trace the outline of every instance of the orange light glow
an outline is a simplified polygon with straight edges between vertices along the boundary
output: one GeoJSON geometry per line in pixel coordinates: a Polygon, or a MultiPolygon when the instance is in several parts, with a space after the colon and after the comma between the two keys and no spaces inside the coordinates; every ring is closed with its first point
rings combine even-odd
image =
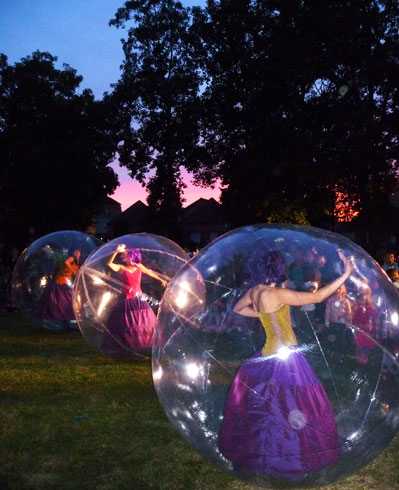
{"type": "Polygon", "coordinates": [[[360,200],[357,198],[352,198],[350,201],[348,194],[335,190],[335,197],[336,195],[335,201],[334,216],[337,218],[338,222],[350,222],[358,216],[361,209],[359,206],[360,200]]]}

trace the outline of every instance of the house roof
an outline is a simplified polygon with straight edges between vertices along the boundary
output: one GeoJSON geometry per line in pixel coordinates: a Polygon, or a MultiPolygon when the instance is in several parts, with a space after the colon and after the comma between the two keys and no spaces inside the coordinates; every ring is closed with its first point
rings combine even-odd
{"type": "Polygon", "coordinates": [[[220,223],[222,220],[222,205],[220,204],[213,198],[207,199],[201,198],[194,202],[190,205],[183,209],[183,217],[182,221],[186,223],[220,223]]]}
{"type": "Polygon", "coordinates": [[[104,206],[108,206],[117,207],[120,209],[121,209],[121,205],[119,202],[108,196],[106,196],[102,201],[102,205],[104,206]]]}
{"type": "Polygon", "coordinates": [[[146,216],[148,212],[148,207],[140,199],[113,219],[111,223],[123,221],[123,222],[127,222],[132,224],[137,223],[141,223],[146,216]]]}
{"type": "MultiPolygon", "coordinates": [[[[223,220],[222,204],[220,204],[213,198],[207,199],[201,198],[184,208],[182,210],[182,222],[188,224],[220,224],[223,220]]],[[[110,223],[123,222],[134,224],[141,224],[145,218],[148,212],[148,206],[139,200],[137,201],[123,212],[117,215],[110,223]]]]}

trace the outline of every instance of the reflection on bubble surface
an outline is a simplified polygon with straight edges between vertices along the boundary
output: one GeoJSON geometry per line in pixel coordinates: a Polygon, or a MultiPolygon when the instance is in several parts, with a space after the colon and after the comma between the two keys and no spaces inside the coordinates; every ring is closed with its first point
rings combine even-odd
{"type": "MultiPolygon", "coordinates": [[[[146,233],[139,233],[120,237],[105,244],[91,255],[80,270],[74,288],[74,309],[80,330],[88,343],[100,353],[114,357],[125,356],[136,359],[148,359],[151,353],[157,311],[167,283],[171,281],[174,275],[188,260],[187,254],[175,243],[164,237],[146,233]]],[[[161,377],[162,370],[158,370],[161,377]]]]}
{"type": "MultiPolygon", "coordinates": [[[[399,297],[395,289],[376,263],[366,252],[346,238],[333,233],[306,227],[282,225],[260,225],[238,229],[222,237],[200,252],[175,276],[161,303],[155,335],[162,340],[153,348],[153,372],[162,371],[162,376],[154,376],[154,383],[161,403],[171,421],[186,439],[205,457],[224,470],[261,485],[281,487],[324,485],[350,475],[378,455],[392,439],[399,427],[399,374],[397,358],[399,351],[398,311],[399,297]],[[353,257],[354,268],[345,282],[346,289],[345,302],[351,312],[344,318],[339,316],[342,300],[332,298],[333,316],[326,322],[327,299],[314,305],[290,305],[288,319],[298,345],[283,344],[269,356],[261,354],[267,338],[259,317],[244,317],[234,312],[233,308],[250,287],[247,265],[258,246],[283,256],[288,278],[285,287],[305,292],[305,274],[317,274],[311,278],[320,282],[319,289],[335,280],[343,271],[343,264],[337,253],[340,248],[346,257],[353,257]],[[321,270],[314,270],[302,259],[310,249],[316,257],[323,256],[321,270]],[[329,438],[333,441],[321,456],[319,443],[329,438]],[[234,427],[235,439],[224,435],[226,426],[234,427]],[[189,293],[179,305],[175,300],[181,290],[189,293]]],[[[277,317],[277,327],[285,322],[277,317]]]]}
{"type": "Polygon", "coordinates": [[[94,237],[78,231],[66,230],[48,234],[36,240],[22,253],[17,262],[13,272],[12,283],[13,292],[18,307],[31,321],[51,330],[77,329],[72,306],[72,291],[73,283],[79,268],[84,262],[90,253],[103,243],[94,237]],[[74,255],[75,250],[80,250],[80,255],[77,259],[74,255]]]}

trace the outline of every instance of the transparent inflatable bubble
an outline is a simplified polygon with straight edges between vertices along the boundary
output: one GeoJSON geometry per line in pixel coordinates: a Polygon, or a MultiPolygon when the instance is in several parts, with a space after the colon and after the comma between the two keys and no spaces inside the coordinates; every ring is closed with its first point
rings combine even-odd
{"type": "Polygon", "coordinates": [[[378,455],[391,441],[399,427],[399,331],[398,327],[399,295],[382,269],[363,249],[340,235],[309,227],[282,225],[256,225],[233,230],[203,249],[177,274],[165,292],[159,311],[152,358],[154,383],[161,403],[171,421],[185,439],[215,465],[243,479],[269,487],[304,487],[328,484],[352,474],[378,455]]]}
{"type": "Polygon", "coordinates": [[[146,233],[124,235],[107,243],[92,253],[79,272],[74,287],[74,309],[80,330],[88,343],[100,353],[114,357],[127,356],[136,359],[146,359],[151,353],[152,345],[158,307],[167,285],[176,273],[188,260],[186,253],[174,242],[164,237],[146,233]]]}
{"type": "Polygon", "coordinates": [[[29,320],[51,330],[78,329],[72,306],[72,286],[79,268],[90,253],[103,242],[94,237],[81,232],[65,230],[48,234],[36,240],[26,249],[22,253],[17,262],[13,272],[12,281],[12,290],[18,307],[29,320]]]}

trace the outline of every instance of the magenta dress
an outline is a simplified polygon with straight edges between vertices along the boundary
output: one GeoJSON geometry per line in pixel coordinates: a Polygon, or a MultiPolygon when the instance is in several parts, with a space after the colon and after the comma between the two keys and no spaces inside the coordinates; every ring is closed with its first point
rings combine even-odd
{"type": "Polygon", "coordinates": [[[291,326],[290,309],[287,305],[274,313],[258,315],[266,331],[267,343],[241,366],[237,373],[226,400],[224,410],[224,416],[218,439],[218,447],[223,456],[232,462],[237,471],[298,481],[308,474],[318,471],[335,463],[340,455],[339,443],[333,410],[324,389],[316,375],[304,356],[297,347],[297,342],[291,326]]]}
{"type": "Polygon", "coordinates": [[[150,306],[145,300],[141,299],[141,278],[142,274],[141,270],[137,268],[134,272],[124,271],[120,274],[123,285],[123,290],[107,322],[107,329],[104,334],[101,350],[113,354],[134,353],[150,349],[151,350],[156,320],[156,316],[150,306]]]}

